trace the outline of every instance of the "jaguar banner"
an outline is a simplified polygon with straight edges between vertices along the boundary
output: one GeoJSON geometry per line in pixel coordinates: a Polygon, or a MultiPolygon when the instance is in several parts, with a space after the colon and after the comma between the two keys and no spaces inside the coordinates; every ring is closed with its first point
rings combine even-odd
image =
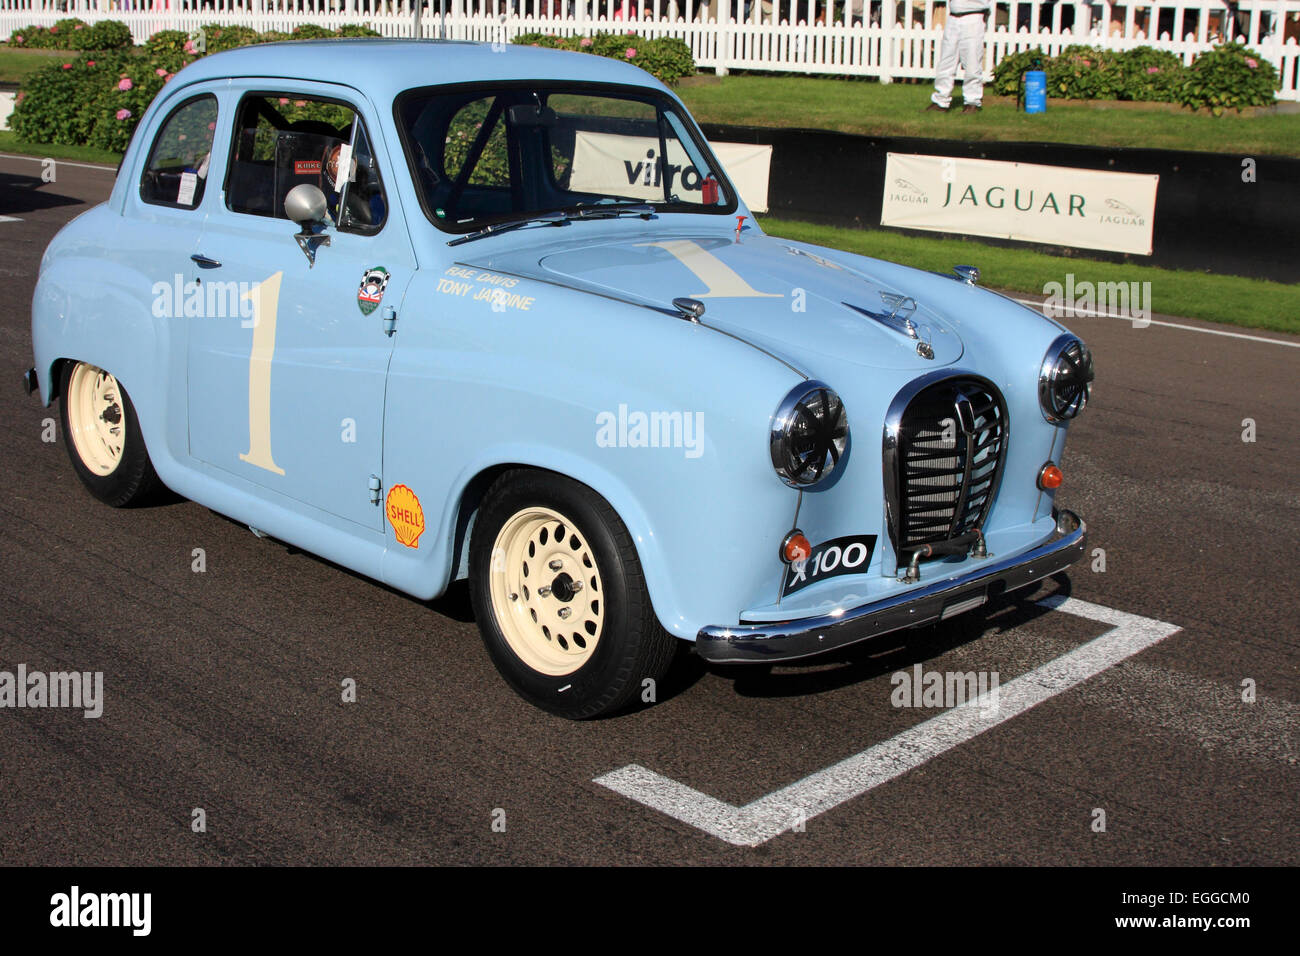
{"type": "Polygon", "coordinates": [[[1152,254],[1152,229],[1159,176],[1021,163],[909,154],[888,153],[881,216],[882,225],[1146,255],[1152,254]]]}

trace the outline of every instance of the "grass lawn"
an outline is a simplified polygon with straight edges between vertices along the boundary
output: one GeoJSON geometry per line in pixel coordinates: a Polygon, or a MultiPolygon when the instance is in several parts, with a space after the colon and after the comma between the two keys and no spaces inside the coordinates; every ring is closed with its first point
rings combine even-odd
{"type": "Polygon", "coordinates": [[[120,154],[90,147],[32,144],[19,140],[16,134],[8,131],[0,131],[0,153],[9,153],[101,164],[116,167],[121,158],[120,154]]]}
{"type": "Polygon", "coordinates": [[[54,50],[30,50],[14,49],[5,44],[0,44],[0,83],[21,83],[26,76],[48,65],[55,60],[66,62],[79,56],[79,52],[54,50]]]}
{"type": "Polygon", "coordinates": [[[882,230],[855,230],[760,217],[762,227],[769,234],[902,263],[929,271],[950,272],[955,263],[971,263],[981,268],[980,283],[1000,290],[1042,295],[1045,282],[1065,282],[1066,273],[1074,273],[1077,282],[1150,282],[1150,305],[1153,312],[1284,332],[1300,333],[1300,285],[1131,264],[1119,264],[1077,257],[1060,257],[1030,250],[998,247],[967,240],[907,236],[882,230]]]}
{"type": "Polygon", "coordinates": [[[1028,141],[1194,150],[1234,154],[1300,156],[1300,114],[1229,114],[1219,117],[1162,104],[1098,103],[1051,101],[1045,114],[1020,114],[1010,98],[987,98],[981,113],[962,116],[956,108],[947,114],[923,113],[933,87],[930,83],[879,83],[854,80],[775,76],[735,75],[723,77],[702,76],[680,83],[676,90],[698,121],[774,127],[821,129],[863,134],[971,140],[1028,141]]]}

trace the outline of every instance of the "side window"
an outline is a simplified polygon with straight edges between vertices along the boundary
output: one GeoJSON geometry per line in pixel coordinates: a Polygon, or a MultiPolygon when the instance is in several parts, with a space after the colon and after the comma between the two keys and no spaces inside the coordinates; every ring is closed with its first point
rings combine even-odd
{"type": "Polygon", "coordinates": [[[234,212],[286,220],[283,201],[291,189],[304,183],[318,187],[325,196],[330,217],[340,230],[368,234],[378,233],[386,220],[386,201],[378,165],[361,119],[350,106],[337,102],[301,96],[260,93],[246,95],[238,110],[226,187],[226,205],[234,212]]]}
{"type": "Polygon", "coordinates": [[[184,208],[196,208],[202,199],[209,171],[211,149],[217,116],[217,101],[214,95],[206,94],[186,101],[173,110],[164,122],[152,145],[140,187],[141,199],[147,203],[184,208]]]}

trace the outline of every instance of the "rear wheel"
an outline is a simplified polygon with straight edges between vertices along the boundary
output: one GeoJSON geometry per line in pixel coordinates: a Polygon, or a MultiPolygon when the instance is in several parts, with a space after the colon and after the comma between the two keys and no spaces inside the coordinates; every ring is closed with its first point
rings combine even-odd
{"type": "Polygon", "coordinates": [[[128,395],[112,374],[95,366],[79,362],[66,362],[63,367],[60,386],[62,423],[69,456],[78,476],[94,496],[117,508],[143,503],[155,495],[162,486],[148,456],[135,409],[128,395]]]}
{"type": "Polygon", "coordinates": [[[608,503],[579,483],[549,472],[517,471],[503,476],[488,490],[476,519],[471,544],[471,591],[476,617],[488,651],[501,674],[521,696],[545,710],[577,720],[610,714],[628,705],[649,682],[660,680],[672,660],[678,643],[661,628],[651,605],[636,551],[628,531],[608,503]]]}

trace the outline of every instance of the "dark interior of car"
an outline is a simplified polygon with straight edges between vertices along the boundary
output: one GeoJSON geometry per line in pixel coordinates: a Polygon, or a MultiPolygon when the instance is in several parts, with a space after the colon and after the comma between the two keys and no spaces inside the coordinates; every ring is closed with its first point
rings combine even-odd
{"type": "Polygon", "coordinates": [[[270,97],[250,96],[241,105],[226,189],[229,208],[236,212],[285,219],[284,200],[292,188],[305,183],[318,187],[326,197],[328,209],[340,228],[361,232],[374,232],[383,224],[385,209],[379,178],[366,142],[353,145],[353,166],[340,216],[340,190],[336,189],[339,155],[352,138],[351,122],[336,127],[325,121],[312,119],[290,121],[270,103],[270,97]]]}

